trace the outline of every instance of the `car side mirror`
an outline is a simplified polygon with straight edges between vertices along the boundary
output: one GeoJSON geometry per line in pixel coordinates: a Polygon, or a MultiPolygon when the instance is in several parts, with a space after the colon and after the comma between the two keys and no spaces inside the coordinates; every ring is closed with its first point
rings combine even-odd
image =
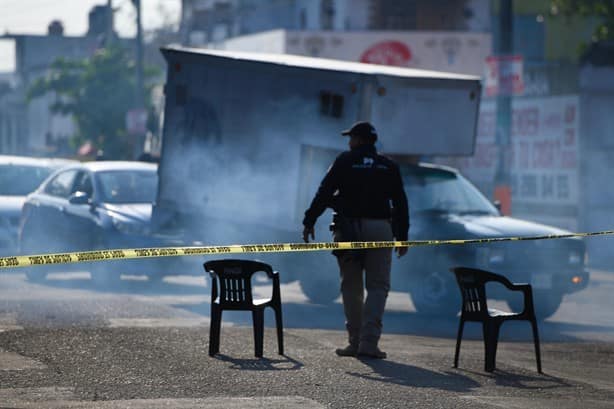
{"type": "Polygon", "coordinates": [[[501,204],[500,200],[495,200],[494,199],[493,204],[497,209],[500,213],[501,211],[501,204]]]}
{"type": "Polygon", "coordinates": [[[86,193],[81,191],[77,191],[72,194],[68,199],[70,204],[81,205],[89,204],[90,202],[90,196],[86,193]]]}

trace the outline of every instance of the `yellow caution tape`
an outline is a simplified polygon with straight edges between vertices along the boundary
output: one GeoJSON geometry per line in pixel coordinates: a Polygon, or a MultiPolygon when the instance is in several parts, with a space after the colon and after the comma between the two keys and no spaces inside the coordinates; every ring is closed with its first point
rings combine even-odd
{"type": "Polygon", "coordinates": [[[248,253],[306,252],[311,251],[368,249],[423,246],[430,245],[464,244],[553,239],[610,235],[614,235],[614,230],[594,232],[552,235],[509,237],[473,239],[394,241],[344,242],[285,243],[277,244],[259,244],[216,246],[168,247],[158,248],[118,249],[86,251],[82,252],[55,253],[36,255],[24,255],[5,257],[0,257],[0,269],[34,266],[74,263],[161,257],[172,257],[248,253]]]}

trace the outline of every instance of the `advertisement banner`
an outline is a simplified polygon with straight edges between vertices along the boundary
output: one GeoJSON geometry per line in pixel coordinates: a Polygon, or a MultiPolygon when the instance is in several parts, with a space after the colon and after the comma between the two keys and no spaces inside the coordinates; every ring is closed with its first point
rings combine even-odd
{"type": "MultiPolygon", "coordinates": [[[[278,33],[287,35],[285,52],[292,54],[352,61],[441,71],[480,76],[484,74],[485,59],[492,53],[491,35],[486,33],[438,32],[325,32],[290,31],[278,33]]],[[[232,44],[236,45],[238,39],[234,39],[232,44]]]]}
{"type": "MultiPolygon", "coordinates": [[[[579,198],[579,100],[579,96],[556,96],[539,98],[520,98],[512,100],[512,119],[510,161],[512,192],[512,214],[518,215],[518,209],[531,209],[531,218],[546,221],[545,217],[532,217],[541,214],[549,216],[548,221],[552,222],[552,214],[557,213],[561,215],[558,226],[572,228],[577,222],[573,209],[577,209],[579,198]]],[[[475,154],[468,158],[459,158],[446,162],[458,167],[461,172],[485,191],[493,182],[497,165],[498,151],[495,138],[496,120],[496,102],[492,100],[484,100],[481,105],[478,126],[475,154]]]]}

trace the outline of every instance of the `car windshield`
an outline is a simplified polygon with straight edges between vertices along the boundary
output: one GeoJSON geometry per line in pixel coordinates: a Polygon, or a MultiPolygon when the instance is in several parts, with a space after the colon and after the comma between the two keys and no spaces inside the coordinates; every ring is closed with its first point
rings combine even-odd
{"type": "Polygon", "coordinates": [[[115,170],[111,171],[97,172],[100,189],[100,201],[107,203],[119,204],[136,203],[153,203],[156,197],[157,181],[157,174],[154,170],[150,171],[142,170],[115,170]]]}
{"type": "Polygon", "coordinates": [[[444,169],[413,166],[402,166],[401,170],[411,212],[418,212],[495,215],[499,214],[493,204],[474,186],[461,175],[444,169]]]}
{"type": "Polygon", "coordinates": [[[41,183],[54,169],[45,167],[10,164],[5,165],[0,165],[0,195],[11,196],[24,196],[35,190],[41,183]]]}

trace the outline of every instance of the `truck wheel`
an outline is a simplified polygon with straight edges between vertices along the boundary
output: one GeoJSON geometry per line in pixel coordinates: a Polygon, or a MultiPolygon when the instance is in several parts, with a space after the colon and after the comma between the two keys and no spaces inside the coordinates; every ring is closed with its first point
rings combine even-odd
{"type": "MultiPolygon", "coordinates": [[[[533,297],[535,308],[536,318],[541,321],[553,316],[559,308],[562,302],[563,294],[559,293],[552,293],[548,291],[534,290],[533,293],[533,297]]],[[[516,312],[521,312],[524,306],[522,298],[521,297],[506,301],[511,309],[516,312]]]]}
{"type": "Polygon", "coordinates": [[[311,279],[300,280],[300,285],[303,292],[313,303],[320,304],[330,304],[340,296],[339,283],[328,279],[315,278],[311,279]]]}
{"type": "Polygon", "coordinates": [[[460,309],[460,295],[452,274],[435,271],[426,274],[414,283],[410,290],[410,294],[415,308],[418,313],[423,314],[441,316],[455,317],[460,309]]]}

